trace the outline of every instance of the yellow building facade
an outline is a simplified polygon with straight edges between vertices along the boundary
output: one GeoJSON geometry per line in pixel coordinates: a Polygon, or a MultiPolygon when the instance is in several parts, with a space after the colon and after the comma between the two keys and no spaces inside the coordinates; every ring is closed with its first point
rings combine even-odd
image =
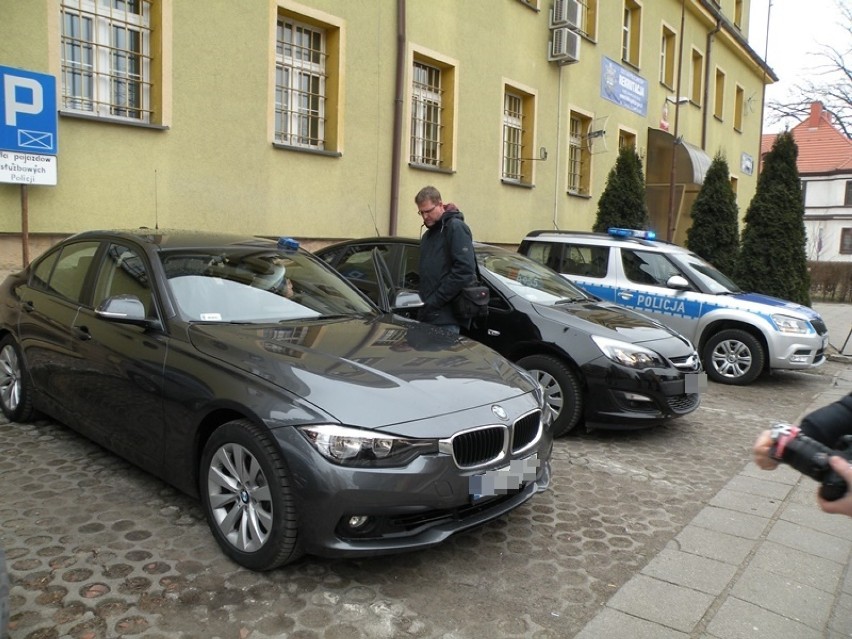
{"type": "Polygon", "coordinates": [[[591,229],[598,201],[621,144],[634,144],[644,162],[650,213],[657,233],[682,243],[689,224],[689,209],[711,158],[719,152],[727,158],[742,213],[756,190],[764,85],[777,79],[747,43],[750,0],[245,0],[0,0],[0,65],[55,76],[58,112],[57,181],[55,186],[0,182],[0,250],[11,262],[20,261],[23,231],[33,256],[58,237],[89,228],[149,227],[213,229],[302,238],[309,247],[342,238],[381,234],[417,236],[421,226],[412,197],[424,185],[433,184],[464,212],[477,240],[513,245],[533,228],[591,229]]]}

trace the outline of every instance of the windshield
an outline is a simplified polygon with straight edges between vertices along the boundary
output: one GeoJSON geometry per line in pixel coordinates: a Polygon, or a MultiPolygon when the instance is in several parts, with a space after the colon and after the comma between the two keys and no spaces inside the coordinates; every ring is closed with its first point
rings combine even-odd
{"type": "Polygon", "coordinates": [[[713,294],[720,294],[741,293],[742,291],[733,281],[710,264],[694,254],[687,254],[685,255],[678,255],[674,258],[696,279],[713,294]]]}
{"type": "Polygon", "coordinates": [[[520,254],[490,247],[486,249],[477,247],[477,254],[481,268],[487,270],[514,293],[531,302],[547,305],[552,305],[560,302],[585,300],[589,299],[587,294],[556,272],[545,266],[520,254]]]}
{"type": "Polygon", "coordinates": [[[201,250],[163,252],[162,261],[171,293],[181,313],[189,320],[209,322],[263,322],[312,319],[333,316],[374,313],[375,309],[340,277],[308,253],[242,246],[201,250]]]}

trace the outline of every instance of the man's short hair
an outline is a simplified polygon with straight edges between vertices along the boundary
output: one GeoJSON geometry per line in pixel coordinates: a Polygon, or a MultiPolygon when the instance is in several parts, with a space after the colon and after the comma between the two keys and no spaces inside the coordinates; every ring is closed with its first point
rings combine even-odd
{"type": "Polygon", "coordinates": [[[434,203],[442,202],[442,198],[438,189],[433,186],[426,186],[421,189],[414,198],[417,205],[419,205],[428,200],[434,203]]]}

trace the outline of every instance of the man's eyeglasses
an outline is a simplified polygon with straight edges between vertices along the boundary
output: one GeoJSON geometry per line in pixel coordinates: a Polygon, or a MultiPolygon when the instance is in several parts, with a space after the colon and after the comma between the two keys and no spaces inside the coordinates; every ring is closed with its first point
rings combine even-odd
{"type": "Polygon", "coordinates": [[[429,209],[425,210],[418,210],[418,215],[422,216],[430,214],[433,210],[439,206],[439,204],[435,204],[434,206],[429,209]]]}

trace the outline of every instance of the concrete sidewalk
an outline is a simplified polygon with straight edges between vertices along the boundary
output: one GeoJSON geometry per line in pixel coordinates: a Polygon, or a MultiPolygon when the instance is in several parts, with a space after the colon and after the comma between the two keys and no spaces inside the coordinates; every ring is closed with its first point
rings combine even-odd
{"type": "MultiPolygon", "coordinates": [[[[722,489],[679,535],[611,598],[602,610],[576,637],[583,639],[598,639],[604,637],[628,637],[635,639],[715,638],[720,639],[810,639],[852,637],[852,518],[823,513],[814,501],[818,483],[785,465],[769,473],[750,463],[722,489]]],[[[835,376],[831,389],[815,397],[805,413],[827,404],[852,391],[852,363],[835,376]]]]}
{"type": "Polygon", "coordinates": [[[820,314],[828,327],[830,344],[834,353],[852,357],[852,304],[824,303],[818,302],[812,304],[812,308],[820,314]]]}

